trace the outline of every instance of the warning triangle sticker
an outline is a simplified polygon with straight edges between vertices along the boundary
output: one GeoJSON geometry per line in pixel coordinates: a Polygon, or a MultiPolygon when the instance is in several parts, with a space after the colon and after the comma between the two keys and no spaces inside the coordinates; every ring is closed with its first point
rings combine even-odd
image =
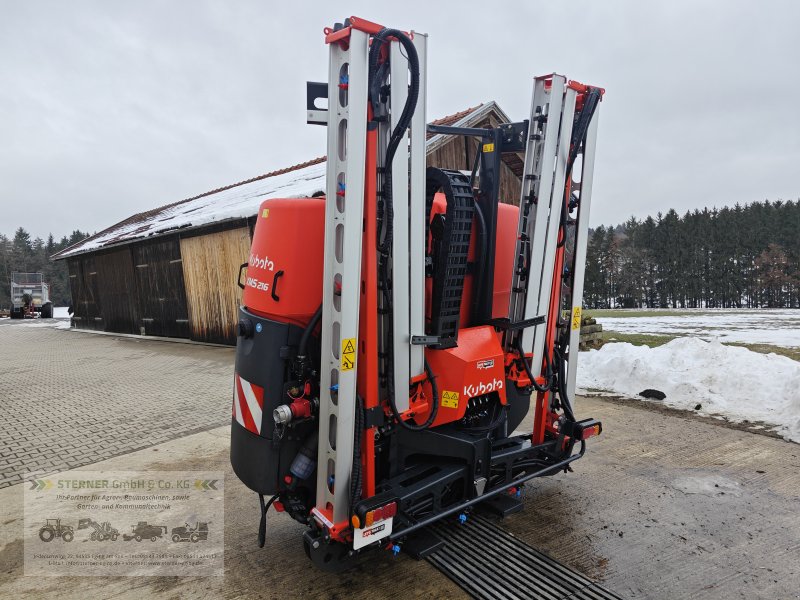
{"type": "Polygon", "coordinates": [[[356,352],[352,340],[347,340],[347,341],[343,350],[343,353],[347,354],[356,352]]]}

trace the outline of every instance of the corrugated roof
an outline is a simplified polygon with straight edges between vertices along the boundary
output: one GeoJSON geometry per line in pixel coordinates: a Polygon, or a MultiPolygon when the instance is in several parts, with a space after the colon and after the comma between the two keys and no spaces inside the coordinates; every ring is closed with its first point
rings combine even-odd
{"type": "MultiPolygon", "coordinates": [[[[312,160],[209,191],[199,195],[136,214],[57,253],[50,257],[57,260],[96,250],[134,242],[142,239],[200,227],[210,224],[251,217],[255,215],[261,202],[268,197],[301,197],[310,196],[325,189],[325,157],[320,157],[312,160]]],[[[461,126],[477,125],[494,111],[501,120],[509,121],[504,112],[492,101],[434,120],[433,124],[461,126]]],[[[428,134],[427,151],[431,152],[447,141],[447,136],[428,134]]]]}

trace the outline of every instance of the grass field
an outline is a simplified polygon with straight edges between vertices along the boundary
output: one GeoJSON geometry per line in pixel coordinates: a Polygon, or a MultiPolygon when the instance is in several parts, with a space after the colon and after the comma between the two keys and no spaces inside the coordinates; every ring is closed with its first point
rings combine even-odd
{"type": "Polygon", "coordinates": [[[601,309],[585,311],[585,315],[594,317],[604,327],[603,340],[625,342],[653,347],[658,347],[678,337],[693,336],[708,340],[713,339],[728,345],[739,346],[764,354],[773,353],[800,361],[800,311],[781,310],[777,311],[757,310],[703,310],[671,310],[601,309]]]}

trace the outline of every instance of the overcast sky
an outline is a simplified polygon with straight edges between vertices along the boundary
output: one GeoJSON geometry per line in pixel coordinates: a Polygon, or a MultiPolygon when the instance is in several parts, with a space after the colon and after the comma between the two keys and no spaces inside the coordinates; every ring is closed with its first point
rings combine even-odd
{"type": "Polygon", "coordinates": [[[328,55],[321,29],[353,14],[390,26],[429,33],[428,116],[433,119],[494,98],[515,121],[528,117],[532,76],[554,71],[607,89],[601,112],[591,223],[614,223],[674,208],[679,210],[800,196],[800,3],[790,1],[582,2],[359,2],[326,2],[74,1],[0,0],[0,232],[9,235],[20,225],[36,236],[69,234],[74,228],[95,232],[138,212],[325,154],[324,128],[305,125],[305,81],[326,79],[328,55]]]}

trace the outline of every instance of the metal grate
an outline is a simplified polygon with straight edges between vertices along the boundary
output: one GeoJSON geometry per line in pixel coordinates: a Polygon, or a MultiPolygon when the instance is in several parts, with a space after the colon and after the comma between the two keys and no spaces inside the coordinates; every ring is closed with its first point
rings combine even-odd
{"type": "Polygon", "coordinates": [[[473,597],[478,599],[561,600],[622,600],[619,596],[524,543],[485,518],[477,515],[472,515],[466,524],[450,527],[439,522],[430,529],[445,542],[444,547],[426,557],[428,561],[473,597]]]}

